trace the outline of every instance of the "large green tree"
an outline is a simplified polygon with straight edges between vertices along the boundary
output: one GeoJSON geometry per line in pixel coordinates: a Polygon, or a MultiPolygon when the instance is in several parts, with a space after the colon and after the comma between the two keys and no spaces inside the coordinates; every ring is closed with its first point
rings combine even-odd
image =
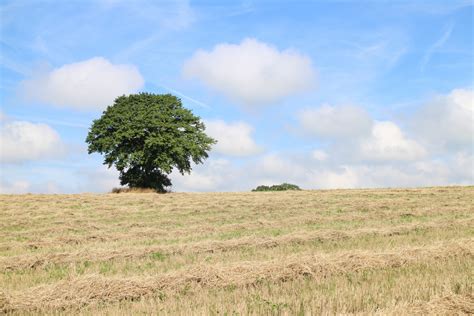
{"type": "Polygon", "coordinates": [[[175,167],[182,174],[191,172],[191,162],[198,164],[208,157],[208,152],[216,141],[205,134],[205,127],[202,121],[189,110],[183,107],[180,99],[170,94],[159,95],[147,93],[142,93],[118,97],[112,105],[107,107],[99,119],[94,120],[86,139],[89,154],[96,152],[104,155],[104,163],[110,168],[113,164],[120,173],[120,180],[122,185],[127,185],[132,188],[151,188],[164,193],[171,185],[171,181],[168,176],[175,167]]]}

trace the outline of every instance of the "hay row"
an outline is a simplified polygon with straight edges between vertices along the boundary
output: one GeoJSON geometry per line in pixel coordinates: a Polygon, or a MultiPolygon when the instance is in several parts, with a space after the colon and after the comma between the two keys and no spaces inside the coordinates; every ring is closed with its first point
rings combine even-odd
{"type": "Polygon", "coordinates": [[[0,271],[16,271],[28,269],[40,269],[52,264],[57,265],[72,264],[85,261],[96,262],[106,262],[114,260],[120,260],[141,259],[158,252],[166,256],[187,254],[218,253],[232,251],[247,248],[271,248],[297,244],[301,245],[316,242],[328,242],[369,236],[374,237],[388,237],[396,235],[406,235],[415,231],[437,229],[469,227],[474,226],[474,220],[459,220],[446,223],[415,224],[403,225],[382,229],[358,229],[348,232],[334,230],[292,233],[276,237],[246,237],[222,241],[204,241],[177,245],[148,247],[139,249],[131,248],[116,250],[92,250],[86,249],[78,252],[35,255],[34,254],[8,257],[0,260],[0,271]]]}
{"type": "Polygon", "coordinates": [[[474,238],[470,238],[448,243],[440,243],[429,247],[403,248],[388,252],[375,252],[355,251],[336,254],[324,254],[297,256],[296,255],[283,259],[259,262],[243,262],[224,265],[197,265],[179,271],[151,277],[119,278],[107,278],[97,275],[91,275],[73,278],[52,284],[38,286],[27,290],[4,294],[1,299],[4,312],[50,309],[56,309],[79,308],[83,306],[101,303],[112,303],[124,300],[132,300],[163,292],[170,293],[193,287],[201,288],[233,286],[239,287],[250,286],[257,286],[263,281],[276,283],[292,280],[302,277],[312,278],[317,281],[333,276],[373,269],[396,268],[418,263],[434,263],[449,259],[458,258],[464,260],[474,260],[474,238]]]}
{"type": "MultiPolygon", "coordinates": [[[[65,243],[72,245],[80,245],[95,242],[113,242],[124,238],[146,239],[159,237],[163,239],[183,235],[219,234],[235,230],[250,230],[267,228],[276,229],[288,227],[288,219],[296,226],[316,224],[318,225],[331,223],[338,220],[346,222],[356,221],[389,220],[395,220],[407,214],[403,212],[391,212],[387,214],[381,211],[359,213],[355,212],[329,215],[323,214],[307,214],[302,210],[303,214],[285,214],[282,218],[268,217],[260,211],[249,212],[244,222],[238,219],[243,216],[244,212],[238,215],[232,214],[227,215],[224,224],[221,217],[212,218],[204,217],[200,218],[190,217],[181,221],[176,219],[172,220],[162,219],[154,225],[142,218],[143,222],[137,222],[134,218],[130,223],[125,219],[114,226],[105,224],[98,218],[94,223],[84,222],[76,222],[65,219],[47,227],[32,227],[23,231],[15,232],[15,237],[30,238],[34,235],[34,245],[38,248],[42,248],[52,244],[65,243]],[[185,227],[174,227],[175,223],[186,224],[185,227]],[[235,221],[231,220],[235,217],[235,221]]],[[[0,243],[0,248],[19,248],[30,247],[33,243],[17,242],[8,239],[8,243],[0,243]]],[[[0,240],[12,238],[12,233],[0,227],[0,240]]],[[[408,214],[413,216],[426,215],[424,211],[413,211],[408,214]]],[[[277,213],[281,216],[282,212],[273,208],[268,209],[273,214],[277,213]]],[[[27,221],[19,221],[19,225],[28,227],[27,221]]],[[[15,224],[9,222],[10,226],[15,224]]]]}
{"type": "Polygon", "coordinates": [[[404,306],[397,306],[377,312],[376,315],[474,315],[474,293],[466,294],[460,294],[450,293],[450,294],[434,298],[427,302],[418,302],[404,306]]]}

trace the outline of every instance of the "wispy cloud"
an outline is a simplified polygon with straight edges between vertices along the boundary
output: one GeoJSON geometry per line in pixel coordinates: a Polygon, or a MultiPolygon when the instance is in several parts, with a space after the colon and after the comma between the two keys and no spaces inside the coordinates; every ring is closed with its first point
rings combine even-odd
{"type": "Polygon", "coordinates": [[[44,123],[49,124],[55,126],[62,126],[78,128],[83,129],[88,129],[89,125],[85,122],[79,122],[64,120],[57,120],[44,118],[27,116],[9,115],[8,117],[9,119],[18,120],[30,121],[36,123],[44,123]]]}
{"type": "MultiPolygon", "coordinates": [[[[462,0],[438,1],[433,0],[429,1],[392,1],[391,6],[399,11],[404,11],[408,13],[414,12],[435,15],[447,15],[452,13],[458,10],[473,6],[474,2],[473,0],[462,0]]],[[[391,1],[387,1],[388,4],[391,1]]]]}
{"type": "Polygon", "coordinates": [[[29,73],[28,68],[7,58],[3,58],[3,56],[0,62],[0,66],[5,69],[7,69],[15,73],[19,74],[23,76],[27,76],[29,73]]]}
{"type": "Polygon", "coordinates": [[[454,28],[454,24],[450,23],[446,28],[441,37],[432,45],[431,45],[425,53],[420,63],[420,71],[423,72],[430,61],[431,58],[433,54],[434,53],[445,44],[450,37],[454,28]]]}
{"type": "MultiPolygon", "coordinates": [[[[211,107],[205,103],[195,99],[176,90],[164,85],[155,83],[150,83],[153,85],[173,93],[187,100],[192,102],[197,105],[208,110],[212,108],[211,107]]],[[[151,82],[146,82],[149,83],[151,82]]]]}

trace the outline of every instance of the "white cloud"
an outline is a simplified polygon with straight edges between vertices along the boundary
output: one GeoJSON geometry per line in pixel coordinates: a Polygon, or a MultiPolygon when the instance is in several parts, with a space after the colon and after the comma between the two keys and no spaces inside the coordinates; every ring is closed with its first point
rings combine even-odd
{"type": "Polygon", "coordinates": [[[425,143],[436,150],[449,150],[447,151],[467,149],[473,150],[474,142],[474,93],[472,90],[460,89],[455,89],[450,94],[438,97],[425,104],[415,116],[412,123],[414,130],[425,143]]]}
{"type": "Polygon", "coordinates": [[[239,182],[235,180],[238,179],[238,175],[236,174],[236,170],[228,160],[224,159],[212,159],[212,158],[201,165],[194,165],[191,174],[182,175],[177,171],[175,169],[171,175],[173,185],[172,188],[173,191],[192,191],[196,192],[211,191],[232,191],[239,182]]]}
{"type": "Polygon", "coordinates": [[[286,178],[291,179],[300,177],[306,173],[306,170],[303,164],[299,163],[296,161],[292,161],[289,159],[284,159],[281,155],[275,154],[269,154],[262,157],[261,162],[258,162],[255,174],[259,174],[265,177],[275,177],[283,176],[280,181],[287,182],[286,178]]]}
{"type": "Polygon", "coordinates": [[[68,155],[68,161],[62,160],[55,160],[53,164],[29,164],[27,168],[19,164],[11,165],[1,170],[0,183],[0,193],[44,193],[48,194],[65,193],[81,193],[88,192],[105,193],[110,192],[115,187],[119,187],[119,172],[114,168],[108,168],[100,164],[99,160],[87,155],[86,151],[79,156],[68,155]],[[95,162],[95,168],[86,162],[87,160],[95,162]]]}
{"type": "Polygon", "coordinates": [[[371,136],[361,142],[360,149],[361,154],[364,159],[369,160],[414,160],[422,158],[426,155],[425,149],[413,140],[406,138],[398,126],[392,122],[386,121],[381,122],[376,122],[373,127],[371,136]]]}
{"type": "Polygon", "coordinates": [[[224,155],[237,156],[247,156],[256,154],[261,152],[261,148],[255,143],[252,137],[253,127],[244,122],[235,122],[227,123],[222,120],[205,120],[206,129],[206,133],[217,140],[217,144],[213,146],[213,150],[224,155]]]}
{"type": "Polygon", "coordinates": [[[25,161],[35,160],[56,157],[64,152],[64,146],[57,132],[48,125],[40,123],[33,123],[26,121],[13,121],[4,123],[0,127],[0,161],[4,163],[17,163],[25,161]]]}
{"type": "Polygon", "coordinates": [[[247,38],[239,44],[218,44],[209,52],[202,50],[197,51],[183,66],[183,74],[188,78],[197,78],[205,84],[244,105],[258,105],[276,102],[289,95],[306,90],[314,84],[315,73],[310,58],[293,50],[280,51],[271,45],[252,39],[247,38]]]}
{"type": "Polygon", "coordinates": [[[120,187],[119,173],[115,167],[108,168],[105,166],[101,166],[96,168],[82,168],[79,170],[77,172],[76,178],[78,179],[77,183],[79,184],[77,190],[80,192],[99,192],[104,193],[111,192],[113,188],[120,187]]]}
{"type": "Polygon", "coordinates": [[[323,161],[327,160],[328,156],[328,155],[325,151],[321,150],[313,150],[311,154],[314,159],[318,161],[323,161]]]}
{"type": "Polygon", "coordinates": [[[474,152],[472,149],[468,152],[457,152],[451,159],[450,164],[453,174],[459,179],[464,179],[460,184],[470,185],[474,185],[474,152]]]}
{"type": "Polygon", "coordinates": [[[351,138],[352,139],[358,138],[370,134],[373,121],[367,112],[360,107],[350,106],[336,106],[324,105],[317,108],[309,108],[302,110],[297,114],[301,127],[306,134],[322,138],[337,139],[351,138]]]}
{"type": "Polygon", "coordinates": [[[112,104],[115,98],[124,94],[129,94],[137,91],[143,87],[144,81],[138,69],[134,65],[113,64],[106,59],[101,57],[96,57],[91,59],[71,64],[67,64],[46,73],[42,73],[22,82],[21,88],[26,96],[31,99],[37,101],[58,106],[70,107],[80,109],[87,109],[102,110],[108,105],[112,104]]]}
{"type": "Polygon", "coordinates": [[[358,175],[352,167],[342,166],[334,170],[319,170],[315,172],[313,178],[308,180],[308,184],[312,187],[328,189],[351,188],[356,188],[359,184],[359,179],[358,175]]]}
{"type": "Polygon", "coordinates": [[[335,165],[327,164],[321,165],[319,161],[314,161],[314,151],[304,156],[287,156],[279,154],[272,154],[264,156],[256,165],[251,173],[247,172],[247,174],[252,174],[255,179],[253,182],[257,184],[279,184],[285,182],[296,184],[302,188],[311,189],[321,188],[325,189],[334,188],[353,188],[359,186],[359,181],[357,173],[350,167],[343,165],[335,165]]]}
{"type": "Polygon", "coordinates": [[[331,141],[330,154],[325,151],[318,150],[312,153],[313,158],[321,162],[326,161],[329,155],[340,162],[345,163],[357,160],[362,161],[399,161],[420,159],[426,155],[426,150],[414,140],[407,137],[394,122],[386,121],[374,121],[363,108],[352,106],[336,106],[324,105],[317,108],[309,108],[301,110],[297,115],[300,126],[304,134],[316,137],[318,139],[331,141]]]}

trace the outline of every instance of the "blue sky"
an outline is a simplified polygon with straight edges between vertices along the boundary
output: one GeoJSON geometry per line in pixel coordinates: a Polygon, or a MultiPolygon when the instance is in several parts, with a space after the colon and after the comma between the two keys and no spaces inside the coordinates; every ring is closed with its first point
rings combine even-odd
{"type": "Polygon", "coordinates": [[[305,188],[408,187],[474,183],[473,125],[474,105],[473,1],[328,1],[136,1],[126,0],[66,1],[17,1],[1,1],[1,117],[0,138],[1,168],[0,193],[46,193],[106,192],[118,184],[116,171],[106,169],[99,155],[88,155],[84,140],[91,122],[119,95],[143,91],[175,94],[206,123],[208,133],[219,141],[204,164],[195,167],[191,175],[172,174],[174,191],[246,191],[260,184],[291,182],[305,188]]]}

